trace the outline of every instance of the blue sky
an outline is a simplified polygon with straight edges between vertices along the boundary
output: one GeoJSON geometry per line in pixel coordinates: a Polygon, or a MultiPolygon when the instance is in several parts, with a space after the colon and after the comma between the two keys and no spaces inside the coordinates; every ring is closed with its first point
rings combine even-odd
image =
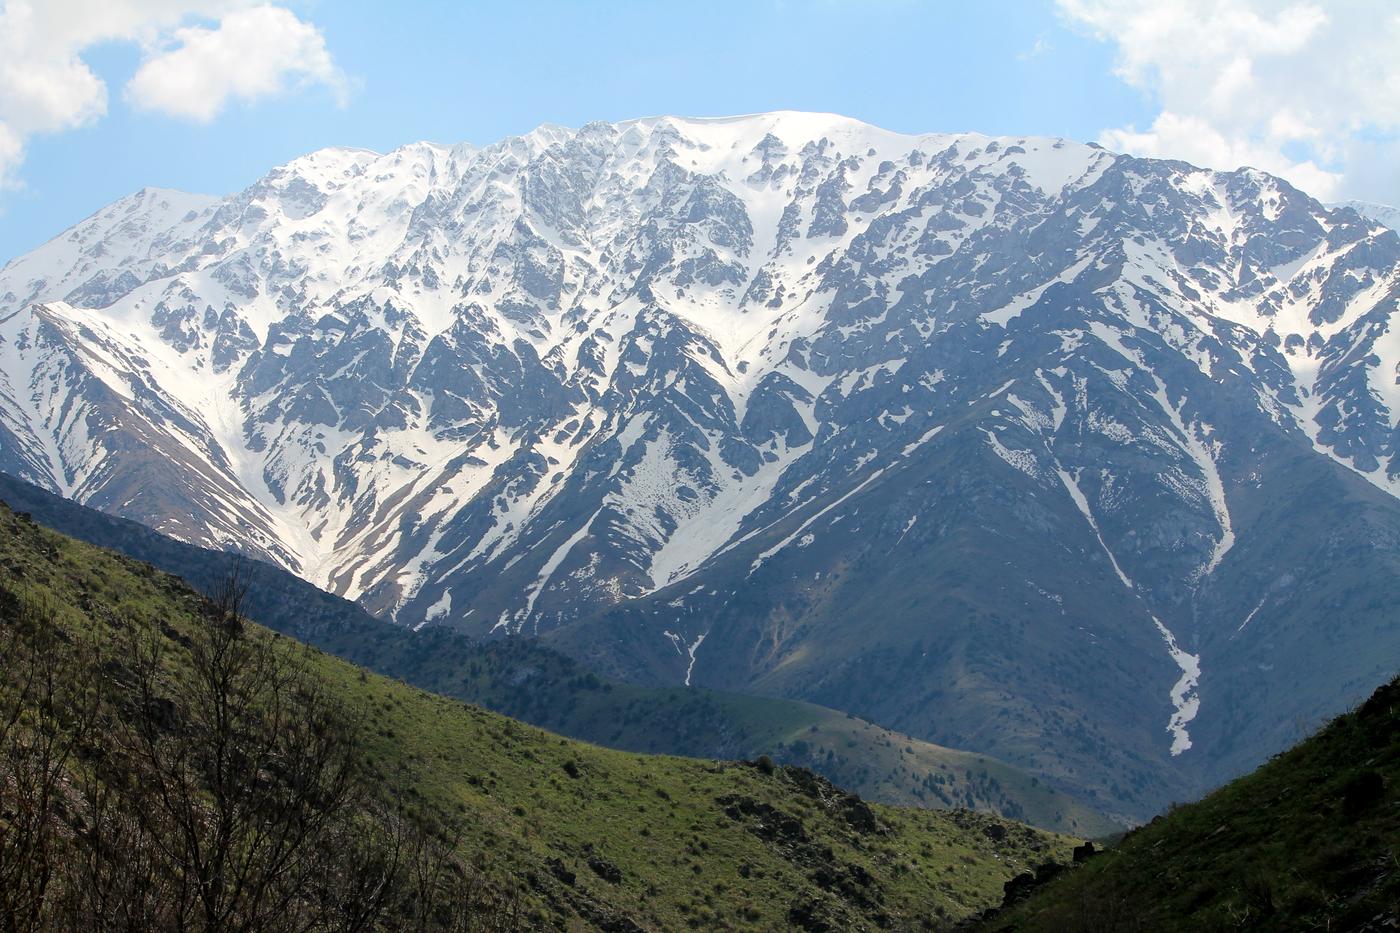
{"type": "MultiPolygon", "coordinates": [[[[1151,153],[1173,143],[1163,115],[1209,120],[1170,99],[1189,99],[1191,74],[1171,79],[1170,51],[1143,45],[1133,32],[1156,5],[1128,0],[1005,0],[973,4],[940,0],[760,0],[701,4],[624,2],[390,3],[279,0],[279,21],[300,30],[281,62],[266,62],[271,86],[239,88],[234,77],[212,74],[222,27],[250,5],[233,0],[108,0],[130,16],[100,32],[76,35],[63,23],[34,26],[15,15],[39,0],[0,0],[0,55],[7,40],[38,59],[68,55],[53,85],[72,78],[77,89],[67,111],[36,114],[0,85],[0,157],[7,116],[24,148],[11,158],[0,200],[0,262],[33,247],[105,204],[146,184],[220,194],[240,189],[280,163],[321,146],[344,145],[384,150],[415,140],[486,143],[548,121],[571,125],[660,113],[715,115],[782,109],[836,111],[896,130],[1045,134],[1112,141],[1151,153]],[[100,102],[82,73],[85,69],[104,90],[100,102]]],[[[1255,140],[1227,140],[1219,158],[1274,157],[1255,140]]],[[[79,16],[95,0],[46,0],[79,16]]],[[[1296,160],[1297,140],[1275,147],[1296,160]]],[[[1309,27],[1302,22],[1280,26],[1286,36],[1309,27]]],[[[1367,130],[1390,139],[1383,120],[1367,130]]],[[[1202,135],[1186,123],[1188,144],[1202,135]]]]}

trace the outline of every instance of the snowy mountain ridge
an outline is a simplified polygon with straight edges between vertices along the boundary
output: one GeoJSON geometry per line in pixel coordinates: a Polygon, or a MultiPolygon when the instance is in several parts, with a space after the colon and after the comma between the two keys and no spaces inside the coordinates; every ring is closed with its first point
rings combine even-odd
{"type": "Polygon", "coordinates": [[[1400,229],[1400,208],[1380,203],[1354,200],[1329,205],[1335,208],[1351,208],[1366,218],[1381,224],[1393,230],[1400,229]]]}
{"type": "Polygon", "coordinates": [[[1005,678],[1055,679],[1060,700],[1033,703],[1036,735],[1083,730],[1143,772],[1208,744],[1248,758],[1268,741],[1219,735],[1230,690],[1296,717],[1328,705],[1320,695],[1279,702],[1280,684],[1238,686],[1239,671],[1303,663],[1349,683],[1361,661],[1318,660],[1314,631],[1278,643],[1277,632],[1303,623],[1302,579],[1391,560],[1397,486],[1400,237],[1371,218],[1326,207],[1264,172],[1216,172],[1055,139],[895,134],[836,115],[782,112],[718,119],[659,117],[572,129],[550,126],[485,147],[414,144],[386,154],[330,148],[287,163],[244,191],[220,200],[146,188],[0,270],[0,469],[193,542],[251,550],[403,624],[542,635],[613,673],[806,696],[926,737],[1034,764],[1034,741],[991,734],[984,718],[1031,700],[1005,678]],[[932,664],[896,691],[870,687],[882,651],[903,658],[918,643],[932,664]],[[918,684],[945,684],[955,668],[964,686],[926,711],[904,696],[918,684]],[[1278,554],[1290,523],[1314,528],[1306,554],[1278,554]],[[1293,515],[1275,505],[1302,485],[1314,491],[1293,515]],[[978,712],[976,682],[1004,697],[978,712]]]}
{"type": "MultiPolygon", "coordinates": [[[[681,144],[687,157],[666,163],[717,178],[765,172],[764,156],[741,150],[738,141],[776,129],[802,145],[813,139],[867,154],[985,146],[981,137],[904,137],[830,115],[783,113],[751,117],[689,120],[653,118],[618,124],[607,180],[582,207],[588,224],[552,225],[548,203],[534,210],[532,189],[513,191],[501,180],[539,160],[540,185],[554,184],[552,150],[572,133],[552,125],[483,150],[415,143],[382,157],[363,150],[325,149],[287,164],[248,190],[223,201],[150,189],[118,203],[46,246],[9,264],[0,277],[6,316],[34,303],[50,303],[52,312],[101,330],[114,345],[141,346],[148,365],[161,371],[157,383],[190,408],[223,452],[237,462],[249,444],[241,418],[223,409],[240,394],[236,364],[256,342],[264,353],[289,354],[289,340],[274,338],[292,300],[310,308],[401,301],[415,320],[409,339],[447,339],[464,291],[476,306],[511,308],[490,321],[503,345],[524,339],[542,360],[552,354],[566,381],[578,377],[589,335],[564,324],[566,296],[594,289],[609,326],[628,328],[637,311],[595,267],[627,263],[625,235],[645,208],[629,202],[634,188],[658,197],[667,180],[651,174],[651,162],[681,144]],[[522,235],[515,225],[522,214],[529,215],[528,249],[553,251],[559,278],[550,308],[515,281],[491,282],[492,252],[522,235]],[[467,244],[450,243],[428,218],[454,232],[469,223],[473,227],[467,244]],[[407,289],[396,282],[403,267],[419,274],[407,289]],[[102,309],[100,315],[86,315],[59,302],[102,309]]],[[[815,276],[809,266],[859,236],[860,228],[807,240],[780,228],[787,199],[777,181],[736,185],[743,214],[735,243],[699,245],[695,259],[710,263],[715,282],[696,280],[688,269],[685,295],[653,295],[660,310],[679,319],[718,354],[698,357],[741,413],[759,377],[783,368],[768,358],[821,318],[738,298],[738,286],[771,281],[794,290],[815,276]]],[[[310,532],[320,519],[279,501],[281,482],[268,483],[254,471],[238,480],[274,519],[281,560],[325,586],[338,569],[332,534],[310,532]]],[[[1102,155],[1078,146],[1072,158],[1009,157],[1034,182],[1060,188],[1102,155]]],[[[293,486],[326,467],[299,462],[282,464],[293,486]]],[[[449,459],[432,438],[412,436],[404,441],[449,459]]],[[[400,322],[374,321],[401,342],[400,322]]],[[[57,482],[59,489],[83,497],[79,486],[57,482]]],[[[48,464],[56,481],[68,464],[48,464]]]]}

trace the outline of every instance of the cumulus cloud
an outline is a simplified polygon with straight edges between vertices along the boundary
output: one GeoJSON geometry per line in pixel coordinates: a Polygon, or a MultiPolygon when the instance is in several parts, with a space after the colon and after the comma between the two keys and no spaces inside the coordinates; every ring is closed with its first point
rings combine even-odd
{"type": "Polygon", "coordinates": [[[1116,47],[1118,76],[1150,95],[1160,109],[1150,126],[1106,129],[1100,140],[1108,147],[1136,154],[1177,158],[1228,170],[1245,164],[1281,175],[1324,200],[1342,196],[1400,199],[1400,90],[1400,7],[1391,0],[1148,0],[1056,0],[1062,16],[1116,47]],[[1389,166],[1377,179],[1376,162],[1389,166]]]}
{"type": "Polygon", "coordinates": [[[135,43],[142,51],[143,61],[127,91],[140,106],[184,117],[207,121],[230,99],[252,100],[297,84],[320,82],[343,92],[345,82],[334,65],[318,30],[283,8],[241,0],[0,0],[0,184],[13,184],[29,137],[84,126],[107,114],[108,86],[84,61],[84,52],[103,42],[135,43]],[[214,23],[207,28],[192,23],[214,23]]]}
{"type": "Polygon", "coordinates": [[[191,27],[175,30],[175,47],[145,61],[126,87],[129,98],[141,107],[204,122],[211,120],[230,99],[252,100],[280,93],[291,84],[321,83],[332,88],[343,98],[346,87],[318,29],[283,8],[264,5],[227,14],[216,28],[191,27]]]}

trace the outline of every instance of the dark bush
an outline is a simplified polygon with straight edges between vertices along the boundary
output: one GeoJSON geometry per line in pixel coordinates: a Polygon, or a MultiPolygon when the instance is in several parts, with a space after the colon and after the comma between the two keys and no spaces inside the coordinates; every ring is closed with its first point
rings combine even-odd
{"type": "Polygon", "coordinates": [[[1343,786],[1342,802],[1344,814],[1351,817],[1357,816],[1379,803],[1385,794],[1385,783],[1381,774],[1374,770],[1366,769],[1351,776],[1343,786]]]}

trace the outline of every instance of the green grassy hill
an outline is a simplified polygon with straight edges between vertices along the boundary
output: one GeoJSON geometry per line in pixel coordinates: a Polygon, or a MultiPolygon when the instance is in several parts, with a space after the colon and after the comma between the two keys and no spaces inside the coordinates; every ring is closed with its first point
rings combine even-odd
{"type": "Polygon", "coordinates": [[[1028,899],[996,914],[976,929],[988,931],[1176,931],[1257,930],[1381,931],[1400,928],[1400,678],[1379,689],[1370,699],[1294,748],[1198,802],[1182,806],[1127,835],[1117,846],[1039,887],[1028,899]]]}
{"type": "MultiPolygon", "coordinates": [[[[300,671],[294,696],[319,695],[359,723],[353,755],[355,773],[383,806],[365,811],[365,821],[401,805],[429,826],[459,825],[460,834],[447,834],[461,863],[519,909],[512,924],[529,928],[672,929],[696,928],[846,930],[935,928],[996,903],[1005,881],[1031,866],[1066,857],[1073,841],[984,814],[868,805],[802,769],[633,754],[583,744],[366,671],[249,623],[239,637],[300,671]]],[[[60,650],[89,658],[69,686],[72,696],[111,695],[79,761],[110,788],[125,788],[124,770],[102,764],[122,761],[118,738],[154,728],[161,743],[201,739],[181,724],[197,721],[198,667],[208,603],[177,580],[144,564],[50,532],[0,506],[0,621],[31,658],[60,650]],[[136,689],[139,656],[149,650],[158,660],[152,689],[136,689]],[[47,619],[43,628],[24,628],[16,619],[47,619]]],[[[281,736],[281,762],[266,777],[274,786],[295,776],[296,743],[281,736]]],[[[253,719],[281,723],[314,746],[322,725],[275,718],[259,705],[253,719]]],[[[81,840],[94,826],[77,821],[64,836],[81,840]]],[[[26,710],[20,723],[45,722],[35,710],[26,710]]],[[[51,728],[32,724],[27,735],[47,735],[51,728]]],[[[123,852],[106,856],[126,869],[123,852]]]]}
{"type": "Polygon", "coordinates": [[[850,715],[808,703],[691,688],[659,688],[610,683],[587,673],[567,657],[504,641],[479,647],[488,660],[472,659],[457,669],[441,669],[429,658],[413,670],[437,691],[462,697],[557,732],[632,751],[750,759],[765,754],[782,763],[806,767],[868,799],[896,805],[983,810],[1037,826],[1092,838],[1121,831],[1123,827],[1018,769],[996,759],[917,740],[850,715]]]}
{"type": "MultiPolygon", "coordinates": [[[[353,603],[331,595],[276,567],[249,561],[248,615],[264,625],[372,670],[440,694],[466,700],[557,733],[627,751],[709,758],[753,759],[766,754],[779,762],[806,767],[870,800],[897,805],[983,810],[1043,828],[1088,837],[1104,836],[1124,828],[1088,806],[1001,760],[921,741],[840,712],[808,703],[698,689],[633,686],[601,679],[565,655],[521,638],[478,643],[453,630],[430,629],[417,633],[381,622],[353,603]]],[[[228,570],[231,557],[169,539],[143,526],[78,505],[0,473],[0,500],[65,534],[139,558],[208,592],[228,570]]]]}

